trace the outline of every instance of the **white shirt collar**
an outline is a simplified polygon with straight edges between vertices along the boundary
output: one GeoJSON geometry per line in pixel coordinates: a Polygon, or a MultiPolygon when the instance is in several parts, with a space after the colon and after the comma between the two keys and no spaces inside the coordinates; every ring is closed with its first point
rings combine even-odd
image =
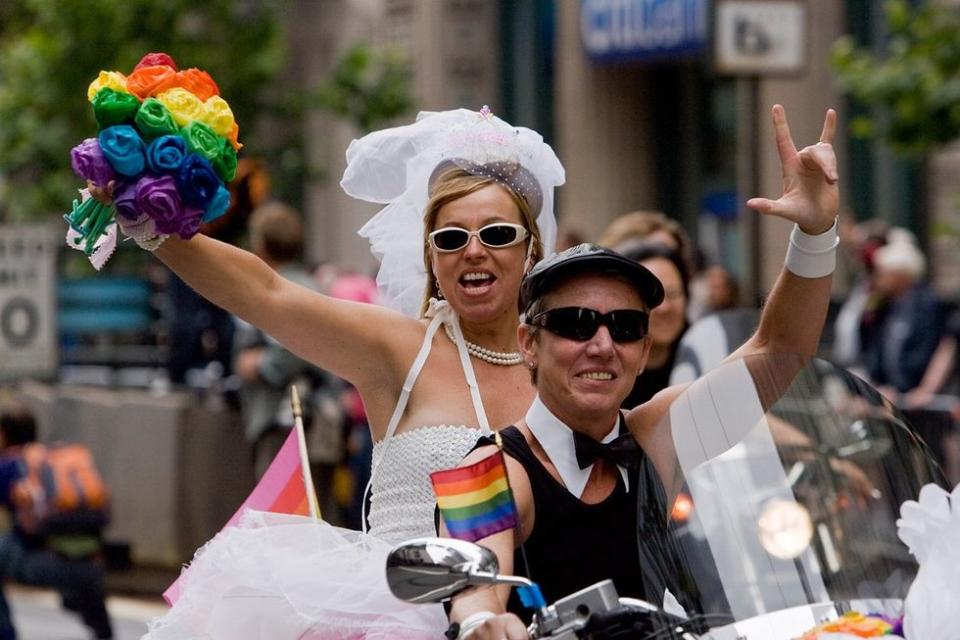
{"type": "MultiPolygon", "coordinates": [[[[564,484],[570,493],[579,499],[582,495],[593,468],[592,464],[581,470],[576,459],[573,431],[546,407],[537,394],[525,418],[526,424],[543,448],[551,462],[557,470],[564,484]]],[[[610,431],[600,442],[607,443],[619,436],[620,416],[610,431]]],[[[626,489],[629,492],[628,474],[626,468],[617,465],[626,489]]]]}

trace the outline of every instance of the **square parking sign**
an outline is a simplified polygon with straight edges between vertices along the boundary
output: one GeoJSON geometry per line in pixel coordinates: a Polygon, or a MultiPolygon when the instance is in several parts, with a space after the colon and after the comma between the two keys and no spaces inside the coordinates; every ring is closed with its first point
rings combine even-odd
{"type": "Polygon", "coordinates": [[[721,73],[752,75],[787,74],[802,72],[808,58],[806,3],[793,0],[723,0],[717,5],[715,25],[715,64],[721,73]]]}
{"type": "Polygon", "coordinates": [[[56,260],[60,234],[54,227],[42,225],[0,225],[0,381],[11,381],[26,376],[48,378],[55,375],[58,362],[57,349],[55,292],[56,288],[56,260]]]}

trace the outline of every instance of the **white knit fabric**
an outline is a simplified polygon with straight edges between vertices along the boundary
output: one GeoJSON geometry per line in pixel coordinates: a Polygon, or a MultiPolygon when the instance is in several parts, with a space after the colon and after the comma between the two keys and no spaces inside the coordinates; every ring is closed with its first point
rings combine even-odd
{"type": "Polygon", "coordinates": [[[432,299],[426,315],[430,320],[421,348],[409,370],[383,439],[374,445],[371,480],[367,488],[369,492],[372,488],[371,508],[386,509],[390,517],[377,516],[380,527],[376,526],[373,515],[364,512],[364,523],[370,522],[373,527],[368,532],[380,535],[386,530],[392,531],[386,541],[400,541],[413,537],[433,534],[433,505],[435,501],[428,476],[430,472],[456,466],[481,435],[491,435],[476,377],[457,317],[447,302],[432,299]],[[423,427],[396,434],[401,418],[404,414],[412,391],[432,348],[432,342],[441,322],[452,328],[465,379],[468,386],[479,428],[446,426],[423,427]],[[401,511],[411,524],[398,526],[391,518],[400,515],[401,511]],[[402,449],[399,454],[391,451],[398,441],[402,449]],[[428,520],[413,525],[419,516],[428,516],[428,520]],[[418,534],[404,537],[406,530],[416,530],[418,534]],[[388,498],[376,497],[381,491],[387,492],[388,498]],[[389,467],[387,479],[383,477],[384,467],[389,467]],[[438,428],[440,433],[428,433],[438,428]]]}
{"type": "Polygon", "coordinates": [[[419,428],[393,436],[390,447],[385,449],[383,441],[376,443],[373,450],[373,467],[378,470],[373,479],[369,517],[371,534],[380,539],[393,544],[417,537],[436,535],[434,520],[435,499],[429,476],[432,472],[457,466],[482,434],[480,428],[444,425],[419,428]]]}

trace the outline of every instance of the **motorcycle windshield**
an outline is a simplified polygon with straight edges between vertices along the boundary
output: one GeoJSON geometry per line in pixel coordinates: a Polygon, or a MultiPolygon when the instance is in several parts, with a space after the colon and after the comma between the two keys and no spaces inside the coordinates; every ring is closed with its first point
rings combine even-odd
{"type": "Polygon", "coordinates": [[[826,361],[781,355],[750,357],[724,365],[689,386],[671,405],[668,414],[643,443],[653,473],[641,474],[639,551],[647,593],[670,591],[663,600],[669,610],[673,595],[690,616],[701,614],[711,638],[787,640],[848,610],[898,616],[918,565],[897,536],[896,522],[902,501],[916,499],[922,484],[944,482],[924,443],[917,438],[894,407],[864,381],[826,361]]]}

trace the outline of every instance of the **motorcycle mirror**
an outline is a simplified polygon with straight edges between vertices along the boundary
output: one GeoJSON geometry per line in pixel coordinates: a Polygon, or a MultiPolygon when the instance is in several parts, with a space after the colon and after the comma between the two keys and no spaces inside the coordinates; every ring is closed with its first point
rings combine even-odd
{"type": "Polygon", "coordinates": [[[443,538],[420,538],[403,543],[392,550],[388,556],[386,566],[386,577],[391,592],[399,599],[414,603],[427,603],[443,601],[475,585],[496,583],[499,566],[496,555],[490,549],[465,541],[443,538]]]}

